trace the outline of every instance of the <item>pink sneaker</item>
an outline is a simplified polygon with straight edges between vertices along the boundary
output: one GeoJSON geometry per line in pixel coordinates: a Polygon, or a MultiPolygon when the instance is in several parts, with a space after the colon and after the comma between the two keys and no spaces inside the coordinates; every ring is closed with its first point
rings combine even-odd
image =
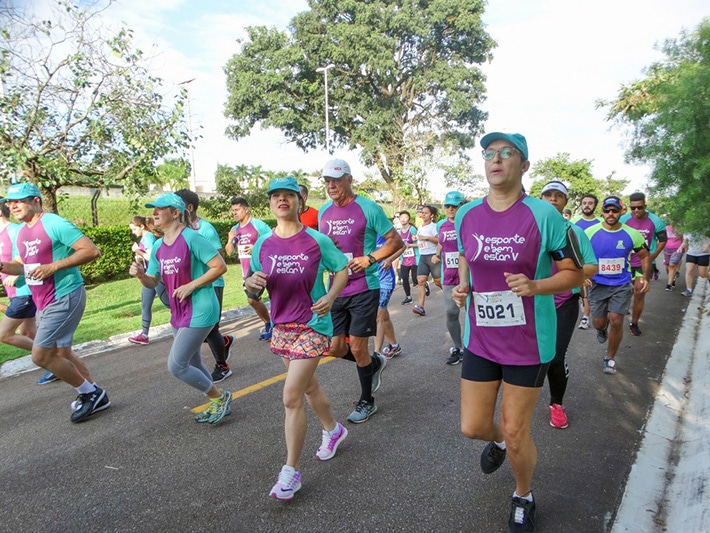
{"type": "Polygon", "coordinates": [[[148,345],[149,343],[149,337],[141,333],[139,334],[128,338],[128,341],[135,344],[144,345],[148,345]]]}
{"type": "Polygon", "coordinates": [[[323,461],[331,459],[335,454],[339,445],[348,435],[348,431],[342,424],[337,423],[336,428],[336,432],[331,436],[329,432],[325,430],[322,431],[322,443],[317,451],[316,456],[319,459],[323,461]]]}
{"type": "Polygon", "coordinates": [[[559,429],[563,429],[568,427],[568,420],[563,406],[558,404],[553,404],[549,406],[550,412],[550,425],[555,428],[559,429]]]}

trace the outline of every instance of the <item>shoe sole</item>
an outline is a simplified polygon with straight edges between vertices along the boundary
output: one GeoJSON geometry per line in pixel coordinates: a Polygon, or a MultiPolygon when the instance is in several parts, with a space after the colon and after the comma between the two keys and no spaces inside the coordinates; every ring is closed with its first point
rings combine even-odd
{"type": "Polygon", "coordinates": [[[375,405],[373,410],[368,414],[366,418],[359,420],[354,420],[349,417],[346,420],[350,422],[356,424],[362,423],[368,420],[371,416],[377,412],[377,405],[375,405]]]}
{"type": "Polygon", "coordinates": [[[556,429],[564,429],[568,427],[568,424],[561,426],[556,425],[551,422],[550,421],[550,426],[556,429]]]}
{"type": "Polygon", "coordinates": [[[279,501],[290,501],[294,498],[295,494],[301,487],[300,483],[299,486],[292,491],[289,497],[280,497],[274,492],[270,492],[270,497],[279,501]]]}
{"type": "Polygon", "coordinates": [[[332,459],[335,455],[339,446],[345,439],[348,435],[348,431],[346,427],[342,425],[343,429],[343,433],[340,439],[335,444],[331,454],[328,457],[322,458],[316,454],[316,458],[321,461],[326,461],[332,459]]]}
{"type": "Polygon", "coordinates": [[[387,359],[383,356],[381,361],[381,365],[378,369],[373,375],[373,383],[375,380],[375,376],[377,376],[377,382],[376,386],[373,385],[372,389],[372,393],[376,392],[380,389],[382,381],[381,377],[382,373],[385,368],[387,363],[387,359]]]}
{"type": "Polygon", "coordinates": [[[461,358],[460,358],[455,361],[446,361],[446,364],[450,366],[454,366],[459,364],[462,362],[461,358]]]}
{"type": "Polygon", "coordinates": [[[426,312],[425,311],[421,311],[414,309],[412,309],[412,312],[420,316],[425,316],[426,314],[426,312]]]}

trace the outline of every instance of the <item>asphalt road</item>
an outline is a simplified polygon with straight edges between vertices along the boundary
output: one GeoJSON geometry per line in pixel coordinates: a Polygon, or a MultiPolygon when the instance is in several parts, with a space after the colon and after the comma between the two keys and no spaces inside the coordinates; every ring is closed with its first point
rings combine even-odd
{"type": "MultiPolygon", "coordinates": [[[[314,455],[320,443],[320,426],[311,412],[302,463],[303,487],[292,502],[282,503],[267,497],[285,459],[281,381],[270,379],[283,373],[283,365],[258,338],[259,322],[253,315],[222,326],[237,337],[230,361],[235,374],[222,384],[237,394],[230,416],[219,426],[196,424],[190,409],[204,403],[204,397],[172,377],[165,368],[170,339],[105,352],[86,359],[95,378],[108,392],[113,406],[80,425],[69,423],[69,405],[76,393],[63,383],[36,386],[39,370],[0,380],[0,494],[0,532],[89,531],[372,532],[505,532],[514,480],[508,463],[491,476],[480,473],[479,457],[485,443],[464,439],[459,430],[459,366],[444,365],[451,344],[445,331],[441,291],[435,289],[427,304],[427,317],[418,317],[400,303],[402,290],[395,291],[391,309],[404,354],[389,362],[377,400],[379,410],[366,424],[348,425],[350,434],[331,461],[319,462],[314,455]]],[[[626,331],[618,357],[618,375],[602,374],[603,350],[592,331],[576,330],[568,355],[571,375],[565,403],[570,421],[569,429],[555,430],[549,425],[547,384],[536,409],[533,432],[540,456],[534,482],[539,532],[600,532],[609,531],[635,456],[644,424],[689,299],[663,291],[664,281],[653,282],[640,325],[645,335],[633,338],[626,331]]],[[[329,397],[337,419],[344,422],[360,392],[354,363],[328,359],[317,372],[329,397]]],[[[206,344],[202,353],[211,369],[211,356],[206,344]]]]}

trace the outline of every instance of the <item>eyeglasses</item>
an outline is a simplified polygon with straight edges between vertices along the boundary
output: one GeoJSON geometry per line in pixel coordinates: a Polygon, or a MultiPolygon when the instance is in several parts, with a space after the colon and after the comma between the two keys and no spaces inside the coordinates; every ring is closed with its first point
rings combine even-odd
{"type": "Polygon", "coordinates": [[[613,213],[617,214],[620,213],[620,209],[616,208],[605,208],[607,209],[602,209],[602,212],[605,213],[613,213]]]}
{"type": "Polygon", "coordinates": [[[511,147],[504,147],[498,150],[488,149],[483,149],[482,153],[484,160],[488,161],[491,160],[498,154],[500,155],[501,159],[507,159],[511,157],[517,153],[517,150],[511,147]]]}
{"type": "Polygon", "coordinates": [[[630,206],[630,209],[633,210],[644,210],[645,208],[645,206],[630,206]]]}

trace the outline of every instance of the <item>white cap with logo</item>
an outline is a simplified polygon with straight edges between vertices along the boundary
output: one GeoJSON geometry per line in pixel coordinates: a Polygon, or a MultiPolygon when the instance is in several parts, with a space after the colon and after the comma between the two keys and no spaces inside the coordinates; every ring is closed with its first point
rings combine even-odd
{"type": "Polygon", "coordinates": [[[324,167],[322,174],[323,177],[327,177],[339,179],[345,175],[351,175],[351,170],[347,162],[341,159],[334,159],[327,162],[324,167]]]}

